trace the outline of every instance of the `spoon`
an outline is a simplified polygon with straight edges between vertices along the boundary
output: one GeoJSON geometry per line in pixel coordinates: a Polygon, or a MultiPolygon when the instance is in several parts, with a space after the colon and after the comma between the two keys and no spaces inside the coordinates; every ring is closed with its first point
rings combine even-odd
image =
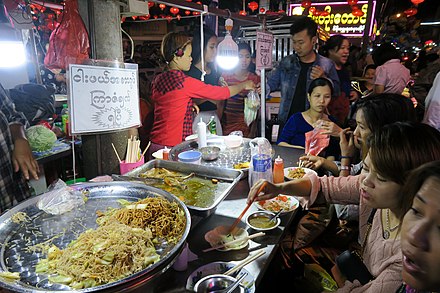
{"type": "Polygon", "coordinates": [[[232,284],[226,288],[221,290],[212,291],[211,293],[232,293],[240,284],[240,283],[248,274],[247,272],[243,272],[243,274],[238,278],[232,284]]]}
{"type": "Polygon", "coordinates": [[[283,209],[280,210],[274,215],[268,220],[270,221],[274,221],[283,211],[283,209]]]}

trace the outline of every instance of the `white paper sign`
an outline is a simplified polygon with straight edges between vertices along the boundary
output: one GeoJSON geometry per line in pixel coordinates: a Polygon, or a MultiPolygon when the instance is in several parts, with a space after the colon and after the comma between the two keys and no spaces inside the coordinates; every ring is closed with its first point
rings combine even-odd
{"type": "Polygon", "coordinates": [[[72,134],[103,132],[119,130],[140,126],[139,96],[138,89],[138,75],[137,68],[131,69],[71,64],[69,65],[70,75],[69,73],[70,90],[70,125],[72,134]]]}
{"type": "Polygon", "coordinates": [[[256,70],[267,69],[272,69],[272,52],[273,48],[274,38],[272,33],[257,31],[256,42],[256,70]]]}

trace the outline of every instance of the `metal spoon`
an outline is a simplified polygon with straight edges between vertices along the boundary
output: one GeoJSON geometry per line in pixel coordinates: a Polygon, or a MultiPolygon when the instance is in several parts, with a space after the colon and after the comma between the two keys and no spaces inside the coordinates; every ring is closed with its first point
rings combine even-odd
{"type": "Polygon", "coordinates": [[[268,220],[270,221],[274,221],[283,211],[283,209],[280,210],[274,215],[268,220]]]}
{"type": "Polygon", "coordinates": [[[240,283],[248,274],[247,272],[243,272],[243,273],[240,277],[236,279],[236,281],[231,284],[231,285],[224,289],[220,290],[213,291],[210,293],[232,293],[240,284],[240,283]]]}

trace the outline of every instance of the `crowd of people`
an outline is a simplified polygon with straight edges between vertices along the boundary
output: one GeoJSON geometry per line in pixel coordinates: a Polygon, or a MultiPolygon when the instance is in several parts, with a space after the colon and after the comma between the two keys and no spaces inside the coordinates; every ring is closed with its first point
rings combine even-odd
{"type": "MultiPolygon", "coordinates": [[[[204,29],[203,45],[204,51],[200,50],[202,40],[197,32],[193,38],[182,32],[170,32],[162,40],[161,53],[166,66],[152,81],[148,107],[150,125],[143,125],[142,129],[150,127],[147,138],[151,143],[148,156],[159,149],[176,146],[196,131],[196,124],[202,120],[207,122],[214,116],[218,135],[225,135],[238,130],[246,137],[252,138],[258,135],[256,120],[250,124],[245,122],[244,113],[246,96],[250,90],[258,91],[260,82],[266,83],[269,92],[280,91],[281,97],[278,119],[280,130],[277,143],[281,146],[305,148],[307,132],[317,130],[330,137],[328,146],[320,153],[315,155],[306,154],[299,158],[303,166],[317,171],[321,176],[310,174],[301,179],[278,184],[261,180],[251,187],[247,202],[272,198],[280,194],[292,194],[304,198],[304,213],[297,226],[292,228],[290,246],[282,245],[283,259],[292,263],[302,249],[323,243],[316,240],[327,228],[333,215],[341,223],[354,222],[360,235],[350,239],[359,244],[357,261],[346,264],[343,258],[338,258],[334,267],[325,267],[339,286],[338,292],[419,292],[440,290],[440,199],[440,76],[438,62],[433,62],[434,72],[430,71],[428,82],[422,70],[413,83],[415,89],[423,82],[425,97],[418,90],[415,102],[402,94],[412,78],[410,70],[401,64],[399,51],[390,44],[383,44],[375,49],[372,55],[374,63],[366,65],[360,78],[354,81],[346,67],[350,52],[350,41],[342,35],[331,36],[318,52],[318,26],[312,19],[305,17],[294,21],[290,30],[294,53],[282,59],[264,82],[253,70],[251,47],[245,43],[239,43],[239,65],[231,72],[219,72],[214,64],[218,38],[208,27],[204,29]],[[320,206],[316,216],[312,216],[314,206],[320,206]],[[420,107],[425,115],[421,120],[420,107]]],[[[0,87],[2,151],[0,213],[30,196],[25,181],[31,177],[38,178],[38,165],[33,157],[23,131],[27,123],[25,118],[17,111],[4,90],[0,87]]],[[[336,240],[341,235],[331,234],[336,240]]],[[[289,280],[279,280],[278,285],[289,280]]]]}

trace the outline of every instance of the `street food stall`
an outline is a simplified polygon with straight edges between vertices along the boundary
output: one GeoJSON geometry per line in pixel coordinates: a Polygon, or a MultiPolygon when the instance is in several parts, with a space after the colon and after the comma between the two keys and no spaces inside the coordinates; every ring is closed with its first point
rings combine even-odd
{"type": "MultiPolygon", "coordinates": [[[[221,136],[205,132],[190,136],[170,149],[166,147],[152,154],[157,159],[145,160],[149,145],[141,149],[140,142],[130,131],[141,126],[139,103],[139,65],[124,62],[122,46],[115,46],[114,39],[121,39],[120,16],[146,21],[179,21],[186,16],[200,19],[202,36],[204,16],[231,18],[253,26],[241,26],[241,40],[249,43],[256,52],[256,67],[264,82],[266,72],[277,62],[292,52],[287,23],[267,25],[267,20],[280,18],[284,11],[270,12],[270,1],[251,2],[238,13],[188,0],[123,1],[122,15],[119,1],[79,1],[88,12],[87,29],[90,33],[90,55],[64,58],[68,92],[68,109],[65,113],[69,127],[66,134],[82,141],[81,150],[75,149],[75,144],[56,143],[52,149],[37,154],[40,164],[72,155],[73,171],[77,165],[75,152],[83,152],[81,166],[89,181],[68,186],[59,181],[42,194],[22,201],[0,215],[0,287],[6,291],[19,292],[71,291],[78,292],[212,292],[202,287],[212,274],[230,282],[216,289],[226,289],[239,279],[240,286],[232,292],[256,292],[271,264],[280,250],[281,241],[296,223],[300,205],[296,194],[281,194],[270,200],[247,203],[250,187],[256,181],[252,172],[267,172],[267,179],[272,180],[272,165],[276,158],[285,160],[277,181],[282,182],[306,176],[306,168],[298,167],[299,158],[304,154],[304,149],[269,145],[271,149],[262,153],[263,146],[239,135],[221,136]],[[150,15],[149,10],[168,11],[173,15],[150,15]],[[298,175],[293,179],[290,172],[298,170],[298,175]]],[[[315,8],[322,9],[322,14],[316,15],[307,6],[310,1],[285,7],[290,16],[303,8],[322,26],[319,34],[324,40],[330,33],[347,32],[359,37],[372,34],[376,1],[359,1],[360,11],[370,17],[353,14],[349,17],[333,15],[337,7],[317,3],[315,8]],[[360,24],[355,26],[345,26],[356,17],[360,24]]],[[[261,86],[260,133],[265,136],[267,117],[278,111],[275,104],[266,105],[265,81],[261,86]]],[[[137,37],[139,41],[160,39],[165,32],[166,25],[152,38],[137,37]]],[[[236,45],[231,36],[232,25],[228,24],[226,39],[236,45]]],[[[45,2],[35,1],[33,9],[44,10],[45,2]]],[[[142,73],[161,73],[161,69],[155,68],[142,73]]],[[[52,9],[61,10],[62,6],[53,4],[52,9]]],[[[130,59],[135,55],[132,41],[130,59]]],[[[173,55],[183,55],[180,47],[173,55]]],[[[291,22],[294,15],[283,19],[291,22]]]]}

